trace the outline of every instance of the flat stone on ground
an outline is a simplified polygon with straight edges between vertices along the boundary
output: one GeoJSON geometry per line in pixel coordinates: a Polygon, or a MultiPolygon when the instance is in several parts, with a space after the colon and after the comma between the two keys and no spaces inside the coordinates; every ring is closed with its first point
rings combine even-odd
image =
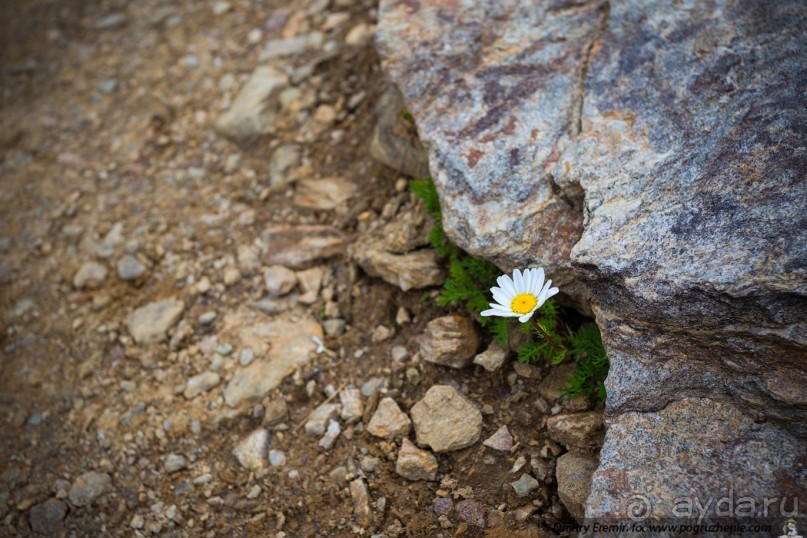
{"type": "Polygon", "coordinates": [[[74,481],[69,490],[68,497],[71,504],[75,506],[80,507],[91,505],[98,497],[102,495],[111,482],[111,477],[106,473],[90,471],[81,475],[74,481]]]}
{"type": "Polygon", "coordinates": [[[36,533],[51,537],[60,536],[64,529],[63,522],[67,514],[68,510],[66,503],[57,499],[51,498],[30,508],[28,515],[30,527],[36,533]]]}
{"type": "Polygon", "coordinates": [[[282,382],[285,377],[310,361],[310,353],[318,347],[312,340],[312,336],[323,338],[322,328],[313,318],[304,317],[296,321],[277,319],[244,327],[238,332],[243,344],[255,350],[266,351],[264,355],[254,359],[250,364],[239,371],[232,377],[224,391],[225,402],[231,407],[238,407],[242,402],[260,399],[282,382]],[[267,349],[266,342],[272,342],[272,347],[267,349]]]}
{"type": "Polygon", "coordinates": [[[176,297],[153,302],[135,310],[127,317],[126,322],[129,332],[137,343],[144,345],[158,343],[165,339],[167,331],[178,321],[185,308],[185,303],[176,297]]]}
{"type": "Polygon", "coordinates": [[[347,243],[345,238],[340,231],[333,227],[322,225],[272,225],[264,230],[262,237],[265,248],[263,259],[267,265],[281,265],[291,268],[300,268],[317,260],[329,258],[345,252],[347,243]]]}

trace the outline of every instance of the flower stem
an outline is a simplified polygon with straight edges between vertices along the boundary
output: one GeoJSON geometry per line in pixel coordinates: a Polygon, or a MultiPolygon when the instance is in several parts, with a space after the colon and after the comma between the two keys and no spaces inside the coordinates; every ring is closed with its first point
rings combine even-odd
{"type": "Polygon", "coordinates": [[[548,343],[558,352],[565,353],[566,350],[558,346],[551,338],[547,332],[543,330],[534,318],[531,318],[530,321],[535,329],[544,336],[548,343]]]}

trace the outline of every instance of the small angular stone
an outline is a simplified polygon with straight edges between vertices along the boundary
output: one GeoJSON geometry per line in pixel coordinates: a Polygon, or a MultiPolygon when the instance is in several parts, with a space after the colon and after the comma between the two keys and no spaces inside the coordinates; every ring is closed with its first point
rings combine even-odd
{"type": "Polygon", "coordinates": [[[485,509],[479,502],[473,499],[466,499],[457,503],[456,508],[457,512],[463,520],[470,526],[485,527],[485,509]]]}
{"type": "Polygon", "coordinates": [[[104,281],[107,275],[107,270],[105,266],[97,262],[84,262],[76,273],[73,279],[73,284],[76,289],[93,289],[99,287],[104,281]]]}
{"type": "Polygon", "coordinates": [[[396,466],[396,472],[401,476],[411,481],[422,480],[426,480],[435,481],[438,468],[438,463],[436,457],[428,451],[420,449],[405,437],[398,455],[396,466]]]}
{"type": "Polygon", "coordinates": [[[345,252],[347,244],[344,235],[337,229],[331,226],[315,225],[274,225],[267,228],[262,235],[263,243],[267,246],[263,256],[264,262],[271,265],[281,265],[292,268],[300,268],[316,260],[328,258],[345,252]]]}
{"type": "Polygon", "coordinates": [[[543,377],[541,369],[538,367],[533,365],[520,362],[513,362],[513,368],[516,373],[519,377],[536,380],[539,380],[543,377]]]}
{"type": "Polygon", "coordinates": [[[79,507],[91,505],[98,497],[102,495],[111,482],[111,478],[107,473],[93,472],[88,472],[79,476],[73,483],[69,491],[69,500],[72,505],[79,507]]]}
{"type": "Polygon", "coordinates": [[[429,389],[424,397],[412,407],[411,414],[417,436],[418,444],[430,446],[435,452],[443,452],[465,448],[477,442],[481,434],[482,422],[482,417],[481,413],[472,402],[454,387],[446,385],[435,385],[429,389]]]}
{"type": "Polygon", "coordinates": [[[297,273],[297,277],[302,292],[297,300],[304,304],[311,304],[317,301],[324,276],[324,270],[320,267],[314,267],[297,273]]]}
{"type": "Polygon", "coordinates": [[[396,402],[392,398],[386,397],[379,402],[378,407],[375,412],[367,427],[367,431],[373,435],[387,439],[406,436],[410,432],[411,421],[407,415],[403,413],[396,402]]]}
{"type": "Polygon", "coordinates": [[[325,403],[316,408],[307,421],[305,425],[305,432],[309,435],[317,437],[321,437],[325,432],[326,426],[330,420],[335,418],[339,415],[340,408],[339,404],[325,403]]]}
{"type": "Polygon", "coordinates": [[[341,414],[341,418],[348,424],[356,422],[362,418],[364,411],[364,407],[361,395],[361,391],[358,389],[343,389],[340,394],[340,398],[342,406],[341,414]]]}
{"type": "Polygon", "coordinates": [[[264,282],[267,293],[274,297],[279,297],[288,294],[294,287],[297,283],[297,276],[295,272],[281,265],[272,265],[264,271],[264,282]]]}
{"type": "Polygon", "coordinates": [[[483,442],[483,445],[493,449],[505,452],[509,452],[512,448],[513,444],[513,438],[506,425],[502,425],[494,434],[483,442]]]}
{"type": "Polygon", "coordinates": [[[185,302],[175,298],[170,298],[150,303],[133,311],[127,318],[126,323],[130,333],[138,344],[152,344],[162,341],[165,337],[167,332],[179,319],[185,308],[185,302]]]}
{"type": "Polygon", "coordinates": [[[510,483],[519,498],[526,497],[533,491],[540,486],[540,483],[534,478],[528,474],[524,473],[517,481],[510,483]]]}
{"type": "Polygon", "coordinates": [[[593,411],[591,412],[556,415],[547,419],[547,429],[551,439],[570,448],[575,448],[594,453],[602,447],[605,431],[602,412],[593,411]]]}
{"type": "Polygon", "coordinates": [[[281,397],[273,400],[269,401],[265,408],[263,421],[263,425],[268,426],[275,426],[288,419],[288,407],[286,401],[281,397]]]}
{"type": "Polygon", "coordinates": [[[204,372],[192,377],[189,379],[183,392],[184,397],[188,399],[192,399],[203,392],[206,392],[220,383],[220,376],[216,372],[204,372]]]}
{"type": "Polygon", "coordinates": [[[163,464],[165,471],[169,473],[173,473],[187,468],[187,462],[185,458],[181,455],[175,454],[169,454],[164,460],[163,464]]]}
{"type": "Polygon", "coordinates": [[[326,431],[324,435],[320,440],[318,444],[322,448],[326,450],[330,450],[341,432],[341,428],[339,423],[334,420],[330,420],[326,431]]]}
{"type": "Polygon", "coordinates": [[[454,368],[462,368],[469,365],[476,353],[479,341],[477,333],[472,321],[468,317],[458,316],[444,316],[433,320],[428,323],[420,343],[420,351],[423,359],[433,363],[454,368]]]}
{"type": "Polygon", "coordinates": [[[68,509],[67,505],[63,501],[51,498],[30,508],[28,515],[31,528],[34,532],[47,536],[59,536],[64,528],[63,522],[67,514],[68,509]]]}
{"type": "Polygon", "coordinates": [[[116,263],[118,275],[121,279],[128,281],[134,281],[141,277],[145,273],[146,268],[138,259],[131,255],[125,255],[116,263]]]}
{"type": "Polygon", "coordinates": [[[268,430],[260,428],[254,431],[240,442],[234,449],[233,453],[243,467],[252,471],[258,471],[265,468],[266,460],[270,442],[270,436],[268,430]]]}
{"type": "Polygon", "coordinates": [[[495,371],[501,368],[508,355],[508,349],[503,347],[494,341],[485,351],[475,356],[472,363],[482,366],[487,371],[495,371]]]}
{"type": "Polygon", "coordinates": [[[370,515],[369,500],[367,488],[362,478],[358,478],[350,482],[350,490],[353,507],[353,515],[354,519],[359,526],[366,528],[370,522],[370,515]]]}

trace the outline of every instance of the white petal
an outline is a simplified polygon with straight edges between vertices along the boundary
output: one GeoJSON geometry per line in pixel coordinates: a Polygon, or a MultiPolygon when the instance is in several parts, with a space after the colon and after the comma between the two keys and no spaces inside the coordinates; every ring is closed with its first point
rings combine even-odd
{"type": "Polygon", "coordinates": [[[544,285],[539,295],[539,304],[542,306],[549,296],[548,293],[552,283],[552,279],[548,279],[544,285]]]}
{"type": "Polygon", "coordinates": [[[491,289],[494,300],[502,305],[506,305],[512,302],[512,297],[508,295],[499,288],[495,287],[491,289]]]}
{"type": "Polygon", "coordinates": [[[532,269],[527,269],[524,271],[525,283],[525,291],[530,292],[531,294],[533,280],[534,278],[534,273],[532,269]]]}
{"type": "Polygon", "coordinates": [[[553,287],[548,290],[546,294],[546,299],[547,299],[559,293],[559,288],[555,287],[553,287]]]}
{"type": "Polygon", "coordinates": [[[481,312],[481,315],[486,317],[488,316],[511,317],[517,317],[518,315],[512,312],[506,311],[500,309],[492,308],[493,309],[486,310],[481,312]]]}
{"type": "Polygon", "coordinates": [[[514,297],[517,293],[515,289],[514,285],[511,279],[508,275],[503,275],[497,278],[497,282],[504,291],[514,297]]]}
{"type": "Polygon", "coordinates": [[[544,282],[545,276],[543,268],[533,269],[533,286],[530,291],[535,295],[538,296],[543,286],[544,282]]]}
{"type": "Polygon", "coordinates": [[[552,279],[547,279],[542,289],[542,293],[545,294],[551,286],[552,284],[552,279]]]}
{"type": "Polygon", "coordinates": [[[522,274],[519,269],[515,269],[513,274],[513,278],[515,287],[517,293],[521,293],[525,291],[524,282],[522,274]]]}
{"type": "Polygon", "coordinates": [[[519,318],[519,322],[524,323],[530,320],[534,312],[535,311],[533,311],[529,313],[521,316],[519,318]]]}

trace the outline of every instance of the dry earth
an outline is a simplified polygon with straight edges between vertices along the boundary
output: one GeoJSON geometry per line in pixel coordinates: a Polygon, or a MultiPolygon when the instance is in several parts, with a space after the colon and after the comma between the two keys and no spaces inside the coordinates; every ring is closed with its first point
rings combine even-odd
{"type": "MultiPolygon", "coordinates": [[[[4,2],[0,8],[0,346],[0,535],[17,536],[545,536],[555,524],[572,521],[558,498],[553,467],[563,448],[547,437],[548,415],[587,409],[587,402],[558,400],[558,376],[536,368],[450,368],[426,362],[419,350],[426,323],[448,313],[434,305],[435,288],[407,290],[368,275],[354,261],[374,237],[386,241],[400,223],[418,224],[406,251],[423,252],[422,233],[429,224],[403,176],[369,157],[378,101],[387,87],[370,39],[376,8],[358,0],[196,2],[35,0],[4,2]],[[414,427],[395,433],[373,409],[409,411],[435,385],[450,385],[473,405],[460,413],[481,413],[481,429],[468,447],[431,455],[406,442],[403,466],[398,460],[403,436],[422,442],[414,427]],[[218,134],[213,125],[260,65],[271,65],[288,76],[268,135],[240,145],[218,134]],[[267,58],[266,48],[299,35],[304,46],[282,57],[267,58]],[[306,420],[322,403],[344,404],[317,424],[306,420]],[[505,425],[512,439],[498,438],[500,451],[482,443],[505,425]],[[311,340],[323,334],[324,351],[311,340]]],[[[462,414],[451,419],[465,428],[474,418],[462,414]]]]}

